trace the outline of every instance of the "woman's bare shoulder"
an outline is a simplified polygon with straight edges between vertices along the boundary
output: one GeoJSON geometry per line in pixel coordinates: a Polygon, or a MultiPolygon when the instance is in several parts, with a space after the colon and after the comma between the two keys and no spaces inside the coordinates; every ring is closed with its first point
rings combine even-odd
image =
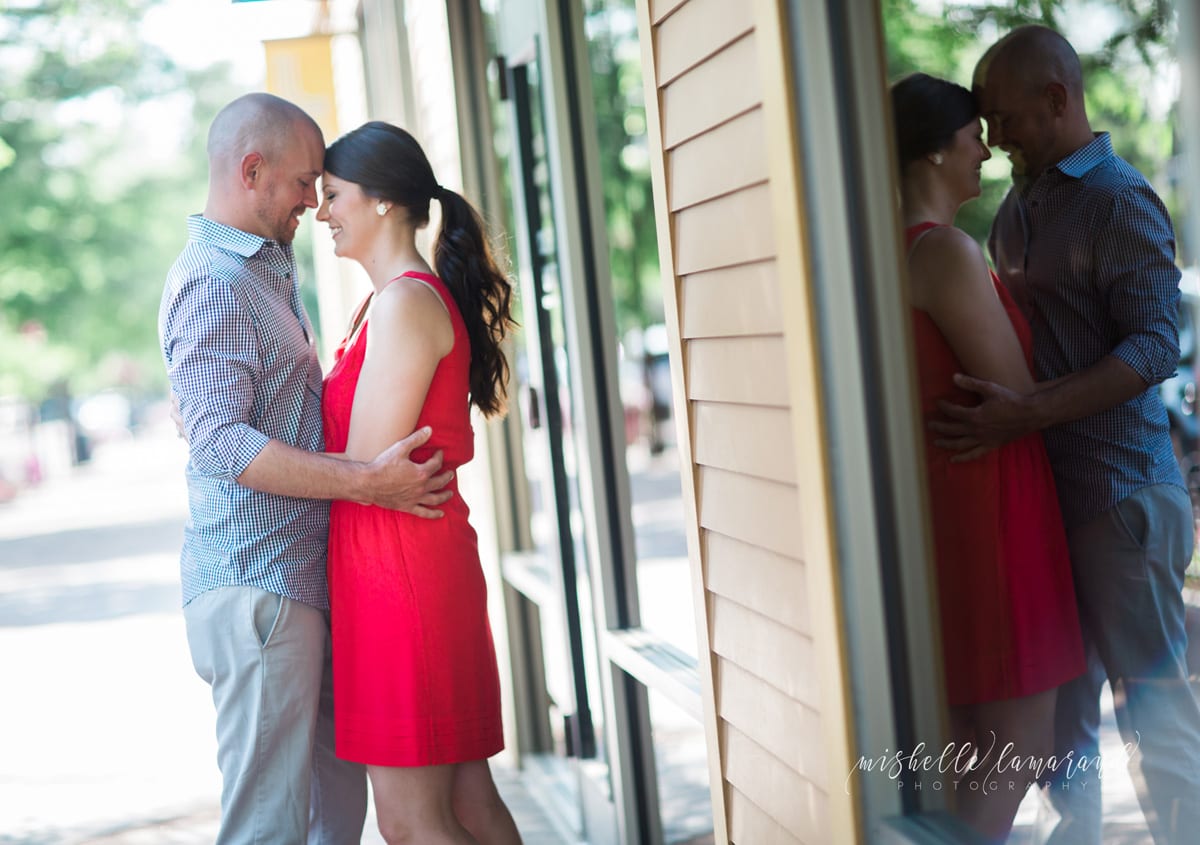
{"type": "Polygon", "coordinates": [[[914,245],[909,257],[909,272],[913,305],[927,310],[934,300],[949,296],[956,296],[972,291],[990,288],[990,274],[981,246],[965,232],[955,227],[945,226],[931,230],[914,245]]]}

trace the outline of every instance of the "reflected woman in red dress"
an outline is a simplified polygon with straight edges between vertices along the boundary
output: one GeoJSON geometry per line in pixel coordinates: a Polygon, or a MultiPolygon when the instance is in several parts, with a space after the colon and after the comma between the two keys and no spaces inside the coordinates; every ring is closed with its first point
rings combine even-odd
{"type": "MultiPolygon", "coordinates": [[[[386,841],[454,845],[520,843],[519,833],[492,780],[487,758],[502,749],[499,683],[476,537],[455,480],[442,519],[431,519],[343,500],[331,504],[328,560],[333,656],[336,750],[339,757],[368,765],[381,834],[386,841]]],[[[325,382],[323,409],[327,451],[366,460],[403,434],[429,425],[433,435],[413,461],[442,450],[445,469],[457,469],[474,455],[470,405],[490,416],[503,411],[508,370],[500,345],[510,326],[510,284],[491,258],[480,217],[462,196],[439,185],[424,153],[410,133],[386,123],[370,122],[337,140],[326,151],[319,219],[329,225],[337,255],[355,260],[366,270],[373,286],[325,382]],[[416,231],[428,224],[431,203],[436,200],[442,212],[431,268],[416,247],[416,231]]]]}
{"type": "MultiPolygon", "coordinates": [[[[926,428],[927,479],[933,526],[946,689],[954,742],[972,742],[981,754],[992,751],[981,768],[967,775],[954,792],[958,815],[993,842],[1005,840],[1028,783],[1006,783],[1029,774],[1006,772],[1002,788],[986,792],[974,781],[986,776],[1007,744],[1014,744],[1008,755],[1047,760],[1052,753],[1056,689],[1083,671],[1084,657],[1067,546],[1053,477],[1039,432],[964,460],[934,444],[937,436],[926,428]]],[[[989,268],[979,244],[952,223],[960,206],[980,194],[980,165],[990,157],[974,97],[966,88],[922,74],[913,74],[892,86],[892,96],[901,178],[901,209],[906,233],[908,277],[923,419],[935,418],[939,400],[975,405],[976,397],[954,386],[955,372],[980,377],[1023,393],[1033,392],[1030,328],[1009,294],[989,268]]]]}

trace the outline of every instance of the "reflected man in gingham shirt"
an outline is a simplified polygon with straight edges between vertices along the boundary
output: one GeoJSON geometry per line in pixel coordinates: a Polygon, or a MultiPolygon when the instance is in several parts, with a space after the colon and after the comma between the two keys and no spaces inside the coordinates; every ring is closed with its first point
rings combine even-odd
{"type": "Polygon", "coordinates": [[[1188,683],[1182,585],[1195,543],[1192,509],[1171,445],[1167,415],[1156,385],[1173,374],[1179,360],[1177,313],[1180,299],[1173,227],[1164,205],[1143,176],[1114,153],[1109,135],[1092,131],[1085,109],[1081,65],[1071,45],[1053,30],[1032,25],[1014,30],[989,50],[976,72],[981,110],[989,125],[988,143],[1010,154],[1015,182],[995,220],[990,244],[999,274],[1030,319],[1038,392],[1020,397],[988,382],[958,376],[960,385],[982,396],[977,408],[945,407],[953,421],[933,425],[946,436],[942,444],[969,457],[1034,430],[1043,430],[1063,510],[1088,661],[1085,675],[1058,688],[1054,756],[1076,764],[1058,767],[1042,790],[1037,828],[1039,841],[1100,845],[1102,834],[1101,784],[1095,765],[1099,758],[1100,691],[1106,678],[1111,684],[1118,726],[1131,758],[1129,764],[1143,813],[1156,843],[1193,843],[1200,830],[1200,710],[1188,683]]]}

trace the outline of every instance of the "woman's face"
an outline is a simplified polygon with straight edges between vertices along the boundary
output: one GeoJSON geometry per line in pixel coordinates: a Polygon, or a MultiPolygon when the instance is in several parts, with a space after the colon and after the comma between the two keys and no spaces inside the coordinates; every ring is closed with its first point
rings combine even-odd
{"type": "Polygon", "coordinates": [[[326,170],[322,178],[321,203],[316,214],[317,220],[327,223],[334,241],[335,255],[360,260],[369,252],[370,246],[379,231],[381,218],[376,209],[379,201],[365,195],[358,184],[340,179],[326,170]]]}
{"type": "Polygon", "coordinates": [[[982,163],[990,158],[991,154],[983,139],[983,131],[981,119],[975,118],[956,132],[947,148],[943,151],[944,159],[941,168],[951,187],[962,201],[978,196],[981,192],[980,179],[982,163]]]}

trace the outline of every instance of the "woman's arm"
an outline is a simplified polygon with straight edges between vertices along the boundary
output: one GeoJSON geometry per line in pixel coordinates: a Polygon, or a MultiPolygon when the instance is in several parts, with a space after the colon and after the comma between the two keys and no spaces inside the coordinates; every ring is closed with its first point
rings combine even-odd
{"type": "Polygon", "coordinates": [[[402,278],[393,282],[376,296],[369,317],[366,353],[354,396],[346,456],[352,460],[369,460],[398,439],[414,429],[438,363],[451,350],[454,340],[453,327],[438,294],[416,279],[402,278]]]}
{"type": "Polygon", "coordinates": [[[1016,333],[997,293],[981,250],[969,236],[957,228],[945,227],[930,231],[916,245],[910,258],[910,288],[912,305],[929,314],[950,345],[966,373],[996,383],[1021,394],[1031,394],[1035,387],[1016,333]]]}

